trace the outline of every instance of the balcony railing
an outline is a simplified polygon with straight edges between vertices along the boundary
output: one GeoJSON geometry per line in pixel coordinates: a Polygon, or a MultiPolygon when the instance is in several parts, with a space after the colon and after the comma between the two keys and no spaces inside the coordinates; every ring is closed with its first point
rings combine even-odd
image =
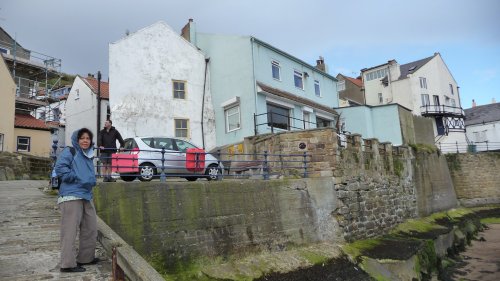
{"type": "Polygon", "coordinates": [[[462,117],[464,116],[464,112],[462,108],[461,107],[457,107],[445,105],[425,105],[420,107],[420,111],[422,116],[447,116],[462,117]]]}

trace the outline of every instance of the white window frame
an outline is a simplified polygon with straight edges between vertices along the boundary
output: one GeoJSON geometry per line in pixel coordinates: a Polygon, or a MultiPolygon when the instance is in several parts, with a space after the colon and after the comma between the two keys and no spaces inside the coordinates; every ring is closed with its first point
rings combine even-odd
{"type": "Polygon", "coordinates": [[[227,133],[235,131],[241,129],[241,114],[240,105],[238,104],[236,105],[231,107],[225,108],[225,115],[226,127],[226,131],[227,133]],[[230,129],[230,125],[229,118],[236,115],[237,115],[238,119],[237,120],[237,124],[236,128],[232,129],[230,129]],[[237,111],[233,113],[230,114],[230,110],[232,110],[233,109],[237,109],[237,111]]]}
{"type": "Polygon", "coordinates": [[[294,83],[295,87],[299,89],[304,90],[304,76],[303,72],[302,72],[298,70],[294,70],[294,83]],[[296,78],[300,78],[301,87],[297,86],[296,82],[296,78]]]}
{"type": "Polygon", "coordinates": [[[427,89],[427,82],[425,77],[419,77],[420,84],[420,88],[423,89],[427,89]]]}
{"type": "Polygon", "coordinates": [[[281,81],[281,67],[279,62],[275,60],[272,60],[271,63],[271,72],[273,79],[278,80],[276,81],[281,81]],[[274,70],[276,67],[277,71],[278,77],[274,77],[274,70]]]}
{"type": "Polygon", "coordinates": [[[422,107],[423,106],[428,106],[430,105],[430,101],[429,96],[428,94],[421,94],[422,107]]]}
{"type": "Polygon", "coordinates": [[[303,111],[302,114],[303,112],[303,116],[302,120],[303,118],[304,129],[310,129],[311,127],[311,113],[307,111],[303,111]],[[306,117],[307,115],[307,119],[306,121],[306,117]]]}
{"type": "Polygon", "coordinates": [[[172,88],[173,98],[176,99],[183,99],[185,100],[187,96],[187,82],[183,80],[172,80],[172,88]],[[183,85],[183,89],[176,89],[176,84],[183,85]],[[182,95],[182,97],[176,97],[176,94],[180,95],[181,93],[182,95]]]}
{"type": "Polygon", "coordinates": [[[189,119],[185,118],[180,118],[180,117],[178,118],[174,118],[174,134],[176,138],[187,139],[188,139],[190,135],[189,124],[189,119]],[[177,127],[177,121],[186,121],[186,128],[177,127]],[[178,130],[185,130],[186,132],[186,136],[181,136],[177,134],[178,130]]]}
{"type": "Polygon", "coordinates": [[[31,138],[32,137],[22,136],[18,136],[17,139],[16,151],[21,152],[30,152],[31,138]],[[27,140],[27,144],[25,143],[20,144],[23,145],[27,146],[27,148],[26,150],[22,149],[19,148],[20,142],[21,139],[27,140]]]}
{"type": "Polygon", "coordinates": [[[321,97],[322,96],[321,93],[320,81],[318,80],[314,80],[314,84],[315,94],[317,97],[321,97]]]}
{"type": "Polygon", "coordinates": [[[345,87],[345,83],[346,85],[345,80],[340,80],[342,81],[338,81],[337,84],[337,91],[339,92],[345,90],[346,86],[345,87]]]}

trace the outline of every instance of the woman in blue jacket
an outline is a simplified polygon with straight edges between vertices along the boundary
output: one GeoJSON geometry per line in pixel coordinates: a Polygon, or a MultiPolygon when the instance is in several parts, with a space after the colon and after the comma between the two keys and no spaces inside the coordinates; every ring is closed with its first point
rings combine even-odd
{"type": "Polygon", "coordinates": [[[95,171],[93,161],[93,134],[88,128],[83,128],[74,132],[71,138],[75,154],[68,148],[64,149],[60,155],[55,165],[55,171],[62,181],[59,191],[58,205],[62,215],[60,236],[61,242],[61,253],[60,272],[82,272],[86,270],[81,265],[98,263],[99,259],[95,257],[95,253],[97,234],[96,212],[92,200],[92,190],[96,183],[95,171]],[[80,230],[78,255],[74,246],[78,229],[80,230]]]}

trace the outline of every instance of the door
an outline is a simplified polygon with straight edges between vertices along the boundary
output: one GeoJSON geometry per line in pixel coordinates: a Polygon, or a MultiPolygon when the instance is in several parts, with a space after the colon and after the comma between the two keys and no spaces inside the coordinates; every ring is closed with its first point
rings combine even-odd
{"type": "Polygon", "coordinates": [[[192,148],[197,148],[197,147],[185,141],[178,139],[172,139],[172,141],[174,145],[174,151],[175,149],[177,153],[176,155],[177,159],[176,164],[178,173],[185,174],[192,174],[192,172],[188,171],[186,168],[186,153],[187,149],[192,148]]]}
{"type": "Polygon", "coordinates": [[[434,107],[435,112],[440,112],[440,105],[439,96],[435,95],[433,95],[434,107]]]}
{"type": "Polygon", "coordinates": [[[434,120],[436,120],[436,124],[437,132],[438,135],[445,135],[445,127],[443,122],[443,118],[442,117],[438,117],[434,120]]]}

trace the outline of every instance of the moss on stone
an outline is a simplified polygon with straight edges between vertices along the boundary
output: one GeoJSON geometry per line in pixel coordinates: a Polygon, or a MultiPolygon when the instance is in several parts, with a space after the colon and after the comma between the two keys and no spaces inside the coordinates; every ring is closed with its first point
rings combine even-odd
{"type": "Polygon", "coordinates": [[[404,167],[403,163],[400,159],[396,158],[393,158],[394,173],[399,177],[401,177],[403,173],[404,167]]]}
{"type": "Polygon", "coordinates": [[[415,153],[422,152],[429,154],[430,154],[434,153],[438,151],[437,147],[434,145],[418,143],[416,144],[409,144],[409,145],[413,150],[415,153]]]}
{"type": "Polygon", "coordinates": [[[461,165],[459,157],[459,154],[451,153],[447,153],[449,154],[445,154],[445,156],[447,159],[448,165],[450,169],[454,171],[458,171],[461,170],[461,165]]]}
{"type": "Polygon", "coordinates": [[[500,224],[500,218],[498,217],[495,217],[491,218],[484,218],[479,221],[483,224],[500,224]]]}
{"type": "Polygon", "coordinates": [[[359,240],[355,242],[348,244],[344,245],[342,248],[345,253],[351,256],[356,259],[362,255],[364,251],[369,250],[375,247],[381,243],[381,240],[377,239],[367,239],[363,240],[359,240]]]}

